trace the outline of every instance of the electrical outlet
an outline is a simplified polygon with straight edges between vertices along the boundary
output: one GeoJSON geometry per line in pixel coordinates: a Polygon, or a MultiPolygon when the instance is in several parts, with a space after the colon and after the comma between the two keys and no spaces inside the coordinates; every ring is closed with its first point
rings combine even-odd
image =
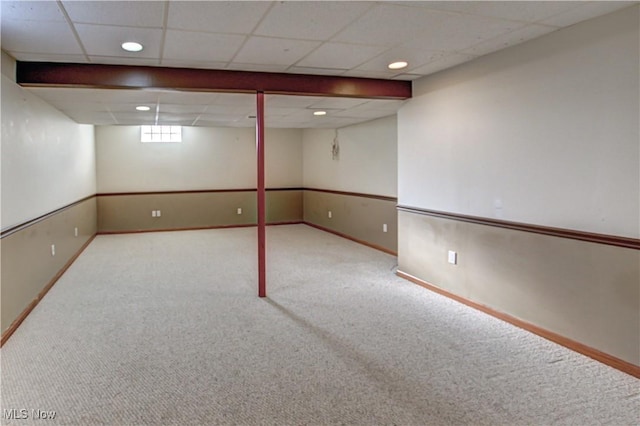
{"type": "Polygon", "coordinates": [[[52,244],[51,247],[51,255],[54,256],[55,256],[55,244],[52,244]]]}
{"type": "Polygon", "coordinates": [[[449,250],[448,253],[448,263],[453,264],[457,264],[457,252],[449,250]]]}
{"type": "Polygon", "coordinates": [[[388,229],[387,224],[383,224],[383,231],[384,233],[388,232],[388,229]]]}
{"type": "Polygon", "coordinates": [[[156,211],[154,210],[152,210],[151,215],[152,217],[156,217],[156,211]]]}
{"type": "Polygon", "coordinates": [[[237,214],[240,215],[242,214],[242,208],[237,208],[237,214]]]}
{"type": "Polygon", "coordinates": [[[332,211],[328,211],[328,218],[332,218],[332,211]]]}
{"type": "Polygon", "coordinates": [[[156,217],[161,217],[161,210],[157,210],[156,213],[156,217]]]}
{"type": "Polygon", "coordinates": [[[74,229],[74,236],[77,237],[78,237],[78,229],[76,226],[74,229]]]}

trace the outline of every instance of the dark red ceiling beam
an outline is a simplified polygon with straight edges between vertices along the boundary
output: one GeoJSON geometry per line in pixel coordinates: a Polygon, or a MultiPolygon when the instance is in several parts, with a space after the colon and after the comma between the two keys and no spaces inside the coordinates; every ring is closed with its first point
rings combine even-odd
{"type": "Polygon", "coordinates": [[[260,91],[266,93],[277,94],[372,98],[385,99],[406,99],[411,97],[411,82],[405,81],[347,77],[292,74],[162,67],[41,62],[27,62],[17,61],[16,76],[17,83],[24,86],[72,87],[118,89],[162,89],[198,91],[251,92],[260,91]]]}

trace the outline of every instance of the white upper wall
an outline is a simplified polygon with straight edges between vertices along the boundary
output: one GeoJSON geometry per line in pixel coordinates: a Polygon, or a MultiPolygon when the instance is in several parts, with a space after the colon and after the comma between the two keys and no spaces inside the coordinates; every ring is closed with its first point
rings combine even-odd
{"type": "Polygon", "coordinates": [[[304,186],[310,188],[327,189],[381,195],[395,197],[397,193],[397,122],[396,115],[338,129],[305,129],[303,133],[303,177],[304,186]],[[332,146],[337,133],[339,149],[339,158],[334,160],[332,154],[332,146]]]}
{"type": "Polygon", "coordinates": [[[612,14],[587,21],[526,43],[490,55],[414,83],[414,98],[402,107],[398,115],[399,204],[435,210],[630,237],[640,237],[640,198],[639,5],[612,14]]]}
{"type": "MultiPolygon", "coordinates": [[[[0,87],[1,95],[1,207],[1,225],[3,229],[25,222],[77,201],[96,192],[94,130],[92,125],[79,125],[45,102],[17,85],[12,79],[3,74],[0,87]]],[[[3,53],[2,58],[3,62],[11,59],[3,53]]],[[[3,72],[12,67],[2,64],[3,72]]]]}
{"type": "MultiPolygon", "coordinates": [[[[96,126],[97,183],[99,193],[159,191],[174,191],[208,189],[234,189],[257,188],[255,129],[239,128],[183,127],[183,143],[140,143],[140,126],[96,126]]],[[[267,129],[265,136],[266,187],[300,187],[302,182],[301,160],[302,156],[301,129],[267,129]]]]}

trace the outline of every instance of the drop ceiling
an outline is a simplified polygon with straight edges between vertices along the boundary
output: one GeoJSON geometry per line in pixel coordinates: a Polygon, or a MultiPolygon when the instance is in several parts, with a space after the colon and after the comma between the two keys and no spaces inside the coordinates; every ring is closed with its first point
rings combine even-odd
{"type": "MultiPolygon", "coordinates": [[[[564,27],[632,5],[638,2],[521,1],[516,2],[420,1],[389,2],[345,1],[257,1],[4,1],[1,5],[1,44],[4,51],[18,60],[158,66],[345,76],[371,78],[413,80],[549,33],[564,27]],[[131,53],[120,49],[121,42],[131,40],[143,43],[143,52],[131,53]],[[407,61],[410,65],[402,70],[389,70],[386,65],[397,60],[407,61]]],[[[29,88],[33,92],[80,123],[99,124],[176,124],[202,126],[253,126],[255,111],[253,96],[244,94],[175,92],[167,91],[49,88],[29,88]],[[140,112],[135,110],[136,105],[149,105],[152,111],[140,112]]],[[[267,97],[266,120],[269,127],[340,127],[394,114],[402,101],[272,95],[267,97]],[[318,109],[327,110],[327,115],[317,118],[311,113],[318,109]]]]}

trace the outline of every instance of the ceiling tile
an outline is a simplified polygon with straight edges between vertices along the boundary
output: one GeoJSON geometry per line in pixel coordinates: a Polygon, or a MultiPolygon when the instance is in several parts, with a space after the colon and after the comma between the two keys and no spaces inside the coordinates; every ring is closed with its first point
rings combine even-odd
{"type": "Polygon", "coordinates": [[[362,78],[385,79],[390,79],[401,73],[399,70],[392,70],[386,69],[374,70],[372,71],[370,70],[354,69],[344,73],[343,76],[355,77],[362,78]]]}
{"type": "Polygon", "coordinates": [[[242,116],[249,115],[255,111],[255,107],[251,106],[240,106],[242,105],[235,106],[225,105],[213,104],[206,107],[206,110],[202,113],[209,115],[214,115],[227,114],[238,115],[242,116]]]}
{"type": "Polygon", "coordinates": [[[403,2],[405,5],[426,7],[435,9],[453,11],[476,15],[529,22],[536,22],[579,6],[579,2],[573,1],[436,1],[432,2],[403,2]]]}
{"type": "Polygon", "coordinates": [[[388,4],[380,4],[372,9],[362,17],[350,25],[333,38],[332,41],[359,44],[385,46],[390,47],[414,39],[425,32],[427,28],[439,28],[450,15],[446,12],[442,12],[388,4]]]}
{"type": "Polygon", "coordinates": [[[254,34],[263,36],[312,40],[326,40],[369,9],[374,2],[338,2],[334,1],[290,2],[275,2],[272,8],[254,32],[254,34]]]}
{"type": "Polygon", "coordinates": [[[202,62],[197,60],[189,59],[168,59],[164,58],[160,61],[160,65],[168,67],[190,68],[203,69],[215,69],[220,70],[226,68],[227,62],[220,62],[216,61],[210,62],[202,62]]]}
{"type": "Polygon", "coordinates": [[[546,25],[567,26],[621,9],[638,3],[636,2],[602,1],[592,1],[590,2],[577,2],[581,4],[577,7],[568,11],[542,21],[540,22],[546,25]]]}
{"type": "Polygon", "coordinates": [[[101,64],[129,65],[154,66],[159,65],[159,60],[154,58],[125,57],[96,56],[90,56],[89,58],[92,63],[101,64]]]}
{"type": "Polygon", "coordinates": [[[161,28],[163,24],[165,1],[72,1],[64,0],[63,5],[72,21],[75,23],[87,23],[120,26],[148,27],[161,28]]]}
{"type": "Polygon", "coordinates": [[[338,35],[334,40],[347,42],[369,44],[382,44],[390,47],[402,43],[416,42],[420,44],[425,51],[440,51],[457,50],[469,47],[482,41],[519,28],[525,25],[517,22],[430,9],[383,4],[377,7],[338,35]],[[381,23],[384,23],[384,30],[381,30],[381,23]]]}
{"type": "Polygon", "coordinates": [[[217,94],[209,92],[199,92],[177,91],[156,91],[160,103],[190,105],[198,105],[205,106],[215,101],[217,94]]]}
{"type": "Polygon", "coordinates": [[[158,29],[126,27],[105,26],[101,25],[77,24],[75,27],[87,52],[91,56],[100,56],[140,58],[159,58],[160,46],[162,38],[162,30],[158,29]],[[127,41],[136,41],[142,44],[145,48],[140,52],[127,52],[121,48],[121,44],[127,41]]]}
{"type": "Polygon", "coordinates": [[[265,106],[268,107],[275,106],[279,107],[302,108],[307,108],[323,99],[323,98],[315,96],[305,96],[283,95],[266,95],[265,98],[265,106]]]}
{"type": "Polygon", "coordinates": [[[13,21],[30,20],[43,21],[66,22],[66,19],[56,2],[52,1],[10,1],[2,0],[0,3],[0,9],[3,26],[6,22],[13,21]]]}
{"type": "Polygon", "coordinates": [[[250,34],[264,14],[269,8],[271,2],[261,1],[178,1],[169,3],[168,28],[173,29],[220,33],[250,34]]]}
{"type": "Polygon", "coordinates": [[[460,52],[461,53],[466,53],[478,56],[486,54],[500,50],[549,33],[554,31],[558,28],[554,27],[532,24],[522,28],[493,38],[482,42],[460,52]]]}
{"type": "Polygon", "coordinates": [[[295,74],[325,75],[340,75],[344,73],[348,69],[332,68],[305,67],[296,66],[292,66],[287,69],[287,73],[288,72],[295,74]]]}
{"type": "Polygon", "coordinates": [[[197,59],[198,62],[221,62],[231,60],[247,37],[241,35],[217,34],[198,32],[191,32],[168,30],[166,34],[165,45],[163,54],[163,58],[171,59],[192,60],[197,59]]]}
{"type": "Polygon", "coordinates": [[[358,98],[346,98],[329,97],[325,98],[318,98],[317,101],[310,105],[314,108],[339,109],[349,109],[368,102],[368,99],[358,98]]]}
{"type": "Polygon", "coordinates": [[[397,80],[401,80],[410,81],[415,80],[424,76],[425,75],[418,74],[408,73],[404,73],[393,77],[392,79],[397,80]]]}
{"type": "Polygon", "coordinates": [[[362,64],[356,68],[357,70],[376,71],[392,74],[397,74],[417,67],[442,57],[445,54],[441,51],[429,50],[423,47],[423,41],[414,42],[416,41],[389,49],[382,54],[362,64]],[[409,64],[408,68],[401,70],[389,70],[388,67],[389,64],[397,61],[405,61],[409,64]]]}
{"type": "Polygon", "coordinates": [[[75,110],[73,111],[63,111],[65,114],[78,123],[83,124],[106,125],[112,125],[117,124],[114,118],[110,113],[106,112],[102,112],[82,111],[75,110]]]}
{"type": "Polygon", "coordinates": [[[416,74],[428,75],[429,74],[467,62],[476,58],[478,56],[467,54],[454,53],[441,58],[415,69],[411,69],[411,73],[416,74]]]}
{"type": "Polygon", "coordinates": [[[54,52],[57,54],[83,54],[82,50],[77,42],[73,33],[67,23],[58,22],[22,21],[6,20],[2,19],[1,37],[2,49],[11,52],[36,53],[43,53],[54,52]],[[55,37],[51,36],[55,33],[55,37]]]}
{"type": "Polygon", "coordinates": [[[168,113],[177,114],[182,113],[195,114],[199,114],[203,113],[207,106],[201,105],[196,105],[174,104],[167,104],[160,102],[160,113],[168,113]]]}
{"type": "Polygon", "coordinates": [[[104,105],[105,108],[112,113],[128,113],[133,115],[148,114],[155,114],[156,104],[155,102],[133,102],[135,103],[127,102],[128,103],[121,102],[116,103],[112,103],[104,105]],[[140,105],[150,106],[150,110],[146,112],[137,111],[136,107],[140,105]]]}
{"type": "Polygon", "coordinates": [[[216,105],[237,106],[256,108],[256,98],[255,94],[229,93],[217,93],[216,96],[215,103],[216,105]]]}
{"type": "Polygon", "coordinates": [[[263,64],[290,65],[296,62],[313,50],[320,44],[319,42],[298,40],[269,38],[261,37],[251,37],[242,48],[238,54],[234,59],[234,62],[238,62],[254,64],[263,64]]]}
{"type": "Polygon", "coordinates": [[[287,70],[288,66],[287,64],[259,64],[249,63],[235,62],[235,61],[228,64],[226,68],[230,70],[248,71],[255,72],[283,72],[287,70]]]}
{"type": "Polygon", "coordinates": [[[325,43],[295,65],[305,67],[337,68],[349,69],[353,68],[371,59],[385,51],[387,47],[358,45],[339,43],[325,43]]]}
{"type": "Polygon", "coordinates": [[[22,52],[8,51],[15,59],[23,61],[48,62],[61,62],[82,63],[86,63],[90,61],[82,54],[63,54],[37,53],[26,53],[22,52]]]}

